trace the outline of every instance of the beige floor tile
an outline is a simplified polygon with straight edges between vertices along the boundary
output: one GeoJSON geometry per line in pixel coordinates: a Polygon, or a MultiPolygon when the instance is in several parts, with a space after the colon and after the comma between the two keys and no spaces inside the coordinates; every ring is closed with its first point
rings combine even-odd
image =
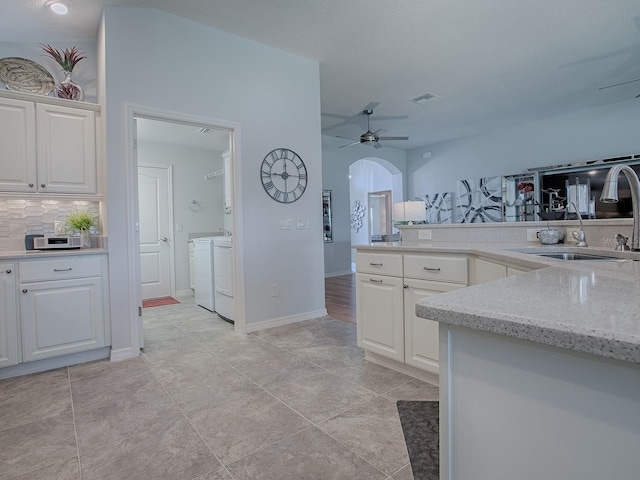
{"type": "Polygon", "coordinates": [[[159,358],[149,358],[146,360],[153,373],[162,383],[166,385],[177,381],[210,373],[228,373],[234,370],[219,357],[208,351],[196,351],[192,352],[186,351],[178,355],[159,358]]]}
{"type": "Polygon", "coordinates": [[[65,371],[65,375],[48,375],[36,377],[30,381],[16,381],[3,383],[0,389],[0,431],[58,415],[68,410],[71,405],[71,398],[69,390],[69,382],[65,371]]]}
{"type": "Polygon", "coordinates": [[[0,380],[0,392],[4,389],[17,384],[25,384],[33,381],[48,382],[55,384],[59,382],[61,378],[68,378],[68,371],[67,367],[63,367],[52,370],[19,376],[0,380]]]}
{"type": "Polygon", "coordinates": [[[267,445],[300,431],[309,426],[309,422],[273,397],[264,391],[235,402],[221,404],[216,408],[203,411],[189,417],[193,425],[217,456],[225,465],[241,458],[267,445]]]}
{"type": "Polygon", "coordinates": [[[401,469],[392,476],[393,480],[414,480],[413,472],[412,471],[410,463],[401,469]]]}
{"type": "Polygon", "coordinates": [[[385,393],[384,396],[394,401],[401,400],[432,401],[439,400],[439,388],[433,385],[416,379],[413,379],[401,386],[385,393]]]}
{"type": "Polygon", "coordinates": [[[276,346],[264,340],[253,335],[234,335],[229,337],[222,343],[218,345],[210,347],[210,350],[230,364],[235,367],[245,365],[252,365],[267,358],[284,353],[284,351],[276,346]]]}
{"type": "Polygon", "coordinates": [[[134,434],[148,430],[156,426],[177,420],[183,416],[176,404],[164,389],[156,380],[152,380],[118,396],[113,396],[103,401],[74,407],[77,430],[78,445],[81,453],[93,449],[122,440],[134,434]]]}
{"type": "Polygon", "coordinates": [[[200,476],[192,480],[233,480],[232,477],[224,466],[220,466],[213,471],[201,476],[200,476]]]}
{"type": "Polygon", "coordinates": [[[73,419],[70,407],[65,412],[59,415],[24,425],[0,431],[0,479],[5,480],[48,465],[59,461],[77,456],[77,452],[73,419]]]}
{"type": "Polygon", "coordinates": [[[319,331],[305,328],[299,328],[280,335],[265,336],[259,337],[283,349],[291,349],[295,348],[300,349],[312,346],[327,345],[336,345],[340,343],[334,338],[328,336],[319,331]]]}
{"type": "Polygon", "coordinates": [[[220,464],[186,420],[181,420],[163,425],[122,440],[116,443],[81,454],[82,471],[84,480],[160,480],[193,479],[217,468],[220,464]]]}
{"type": "Polygon", "coordinates": [[[74,457],[46,466],[12,478],[12,480],[81,480],[81,477],[77,455],[74,457]]]}
{"type": "Polygon", "coordinates": [[[364,351],[357,347],[349,345],[348,346],[338,345],[322,345],[296,349],[289,349],[290,353],[296,354],[317,365],[324,368],[332,368],[358,365],[364,363],[364,351]]]}
{"type": "Polygon", "coordinates": [[[169,340],[186,336],[186,333],[176,326],[171,324],[166,326],[160,326],[155,328],[148,329],[144,331],[144,338],[145,344],[151,344],[159,342],[163,342],[169,340]]]}
{"type": "Polygon", "coordinates": [[[411,381],[414,378],[379,365],[366,361],[353,366],[347,366],[328,369],[330,372],[340,376],[348,380],[363,386],[377,393],[384,393],[411,381]]]}
{"type": "Polygon", "coordinates": [[[137,373],[148,372],[148,368],[140,356],[135,358],[113,362],[108,359],[100,360],[76,365],[69,367],[69,375],[72,382],[81,379],[97,375],[104,375],[113,372],[118,372],[125,376],[136,375],[137,373]]]}
{"type": "Polygon", "coordinates": [[[303,415],[312,422],[316,423],[331,417],[372,399],[376,396],[372,391],[324,371],[319,374],[286,384],[268,390],[274,395],[296,411],[303,415]]]}
{"type": "Polygon", "coordinates": [[[324,371],[322,368],[297,356],[282,352],[283,353],[260,359],[254,363],[250,364],[244,364],[237,366],[237,369],[259,385],[266,388],[270,388],[282,385],[311,376],[324,371]]]}
{"type": "Polygon", "coordinates": [[[315,427],[314,426],[284,440],[271,445],[228,466],[235,479],[241,480],[384,480],[387,476],[347,449],[315,427]]]}
{"type": "Polygon", "coordinates": [[[143,362],[118,370],[110,371],[101,375],[96,375],[79,379],[71,382],[71,389],[74,407],[77,407],[131,396],[141,389],[145,388],[152,384],[160,384],[154,376],[148,366],[143,362]]]}
{"type": "Polygon", "coordinates": [[[207,350],[200,343],[190,336],[184,335],[186,336],[161,342],[146,343],[141,353],[145,359],[153,359],[167,357],[173,357],[184,353],[185,352],[203,351],[207,350]]]}
{"type": "Polygon", "coordinates": [[[345,445],[360,456],[389,475],[397,471],[409,461],[403,432],[395,402],[382,397],[378,397],[370,401],[319,424],[319,428],[345,445]]]}

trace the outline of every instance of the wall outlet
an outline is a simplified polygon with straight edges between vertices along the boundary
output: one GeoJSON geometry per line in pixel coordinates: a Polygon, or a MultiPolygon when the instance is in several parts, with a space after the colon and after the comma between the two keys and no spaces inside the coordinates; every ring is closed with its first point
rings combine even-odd
{"type": "Polygon", "coordinates": [[[280,224],[279,228],[282,230],[291,230],[292,228],[293,222],[291,218],[280,219],[280,224]]]}
{"type": "Polygon", "coordinates": [[[419,230],[418,231],[418,239],[421,240],[432,240],[432,230],[430,229],[421,229],[419,230]]]}
{"type": "Polygon", "coordinates": [[[272,297],[276,297],[279,296],[279,284],[276,283],[271,286],[272,291],[271,293],[272,297]]]}
{"type": "Polygon", "coordinates": [[[525,239],[529,242],[533,242],[538,241],[539,237],[538,236],[540,229],[536,229],[528,228],[527,231],[527,239],[525,239]]]}

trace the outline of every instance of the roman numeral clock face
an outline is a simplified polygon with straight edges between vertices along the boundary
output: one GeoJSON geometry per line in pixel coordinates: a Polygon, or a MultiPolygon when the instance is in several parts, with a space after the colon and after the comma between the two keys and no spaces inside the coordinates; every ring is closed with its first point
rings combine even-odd
{"type": "Polygon", "coordinates": [[[260,173],[262,184],[267,194],[276,201],[282,203],[292,203],[299,199],[303,194],[306,188],[307,182],[307,172],[305,164],[299,156],[291,150],[284,148],[278,148],[268,153],[263,160],[260,173]]]}

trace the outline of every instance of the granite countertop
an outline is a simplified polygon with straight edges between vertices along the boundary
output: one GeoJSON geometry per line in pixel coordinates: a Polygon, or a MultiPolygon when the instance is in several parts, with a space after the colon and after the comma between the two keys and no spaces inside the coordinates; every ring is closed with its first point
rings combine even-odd
{"type": "Polygon", "coordinates": [[[103,248],[86,248],[80,249],[76,248],[74,249],[63,249],[41,250],[33,250],[25,251],[27,250],[15,251],[0,251],[0,260],[9,260],[18,259],[16,260],[31,258],[38,258],[65,255],[91,255],[108,253],[108,250],[103,248]]]}
{"type": "Polygon", "coordinates": [[[359,245],[358,250],[381,250],[405,252],[458,253],[483,256],[539,269],[522,274],[424,298],[416,303],[417,316],[448,324],[456,325],[558,347],[640,364],[640,261],[640,253],[613,251],[609,248],[581,248],[573,246],[529,244],[427,243],[399,243],[359,245]],[[586,261],[566,261],[527,254],[545,251],[559,251],[614,255],[623,260],[610,262],[586,261]]]}

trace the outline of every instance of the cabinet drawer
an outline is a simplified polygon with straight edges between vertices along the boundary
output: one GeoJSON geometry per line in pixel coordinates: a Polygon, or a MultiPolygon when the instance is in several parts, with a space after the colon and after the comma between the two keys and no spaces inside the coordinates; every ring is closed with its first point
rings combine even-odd
{"type": "Polygon", "coordinates": [[[51,280],[99,276],[103,276],[102,256],[98,255],[87,255],[83,256],[63,256],[50,259],[24,260],[20,262],[20,282],[29,282],[51,280]]]}
{"type": "Polygon", "coordinates": [[[404,277],[411,278],[442,281],[464,284],[468,284],[468,269],[466,257],[461,257],[434,255],[418,255],[404,254],[404,277]]]}
{"type": "Polygon", "coordinates": [[[402,254],[376,253],[358,252],[356,258],[356,272],[371,273],[394,276],[403,276],[402,263],[402,254]]]}

